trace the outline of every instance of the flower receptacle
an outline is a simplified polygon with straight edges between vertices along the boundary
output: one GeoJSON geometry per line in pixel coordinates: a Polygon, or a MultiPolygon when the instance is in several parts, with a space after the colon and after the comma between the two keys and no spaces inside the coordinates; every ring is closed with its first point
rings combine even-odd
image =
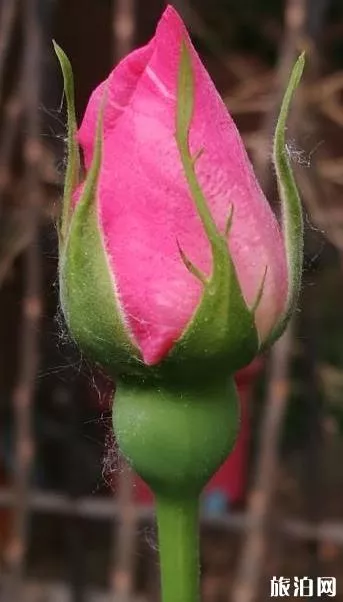
{"type": "Polygon", "coordinates": [[[154,383],[135,382],[132,378],[118,380],[113,411],[113,424],[120,449],[134,469],[152,489],[156,495],[174,497],[178,495],[197,496],[212,475],[219,467],[233,448],[239,428],[239,408],[234,381],[226,376],[214,381],[209,376],[206,382],[196,383],[186,387],[184,383],[175,382],[169,385],[154,383]]]}

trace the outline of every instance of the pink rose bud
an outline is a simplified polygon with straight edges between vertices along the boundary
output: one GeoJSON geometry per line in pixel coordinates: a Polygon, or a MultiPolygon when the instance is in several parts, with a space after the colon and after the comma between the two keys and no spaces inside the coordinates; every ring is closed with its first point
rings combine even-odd
{"type": "Polygon", "coordinates": [[[298,196],[290,171],[284,143],[284,127],[291,95],[298,82],[302,65],[298,65],[283,106],[276,134],[274,159],[283,209],[284,225],[283,234],[258,183],[236,127],[190,40],[184,25],[176,11],[170,5],[162,16],[153,39],[145,46],[129,54],[92,93],[77,138],[82,149],[86,173],[85,182],[78,181],[79,166],[70,64],[57,48],[64,73],[69,112],[69,158],[61,232],[61,304],[70,330],[83,349],[109,369],[126,372],[148,366],[158,370],[175,365],[186,370],[217,369],[230,366],[233,371],[248,363],[260,349],[283,331],[296,296],[301,270],[302,224],[298,196]]]}

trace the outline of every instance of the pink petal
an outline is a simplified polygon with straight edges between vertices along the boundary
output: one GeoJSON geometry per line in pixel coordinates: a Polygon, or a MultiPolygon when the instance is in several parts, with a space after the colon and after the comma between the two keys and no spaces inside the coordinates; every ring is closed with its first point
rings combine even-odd
{"type": "MultiPolygon", "coordinates": [[[[147,364],[154,364],[161,360],[181,335],[191,318],[201,298],[202,286],[186,269],[180,258],[177,242],[197,266],[210,276],[212,264],[210,249],[186,182],[174,136],[175,129],[177,80],[182,39],[190,41],[181,19],[173,8],[168,7],[161,19],[154,39],[142,52],[139,71],[146,60],[145,67],[135,81],[128,76],[128,87],[121,79],[132,73],[130,56],[126,60],[126,67],[117,67],[108,79],[109,108],[106,108],[104,150],[99,189],[99,218],[110,263],[127,322],[147,364]],[[123,97],[126,103],[126,110],[118,114],[116,107],[123,104],[123,97]]],[[[287,291],[287,272],[283,241],[275,218],[259,187],[236,128],[198,56],[190,44],[196,83],[195,112],[191,128],[190,143],[192,151],[206,150],[197,163],[197,174],[218,226],[222,231],[232,203],[234,208],[233,223],[229,239],[229,246],[246,301],[250,305],[254,302],[267,266],[267,275],[263,295],[257,314],[257,326],[262,340],[266,337],[283,309],[287,291]]],[[[99,93],[90,103],[81,131],[80,139],[90,159],[94,134],[94,106],[98,104],[99,93]],[[87,126],[88,112],[91,126],[87,126]]]]}
{"type": "Polygon", "coordinates": [[[89,169],[93,153],[97,120],[104,96],[106,93],[104,115],[104,138],[112,132],[118,119],[125,111],[138,82],[152,54],[154,45],[154,39],[147,45],[134,51],[124,58],[111,73],[108,78],[97,87],[93,92],[90,98],[78,135],[78,140],[83,150],[86,169],[89,169]]]}

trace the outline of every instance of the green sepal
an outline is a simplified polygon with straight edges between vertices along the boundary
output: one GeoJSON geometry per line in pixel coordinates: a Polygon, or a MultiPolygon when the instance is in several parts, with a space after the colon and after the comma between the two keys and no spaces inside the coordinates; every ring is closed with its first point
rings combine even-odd
{"type": "MultiPolygon", "coordinates": [[[[202,281],[203,289],[201,300],[180,340],[176,343],[162,364],[169,368],[175,362],[179,374],[185,369],[189,377],[194,371],[200,379],[202,375],[225,370],[235,371],[250,362],[258,351],[258,337],[253,313],[245,302],[228,248],[227,241],[228,227],[222,234],[218,229],[213,219],[196,174],[196,162],[191,155],[189,147],[189,134],[194,106],[194,78],[190,54],[185,41],[182,45],[179,71],[176,131],[176,139],[186,180],[211,248],[213,263],[212,273],[209,278],[202,274],[187,258],[193,275],[202,281]],[[186,361],[183,365],[183,357],[186,361]]],[[[230,225],[233,218],[231,210],[228,220],[230,225]]]]}
{"type": "Polygon", "coordinates": [[[61,305],[69,328],[73,337],[87,355],[114,375],[115,371],[120,371],[130,365],[132,371],[141,363],[140,354],[131,339],[124,322],[115,286],[98,223],[96,196],[102,155],[102,127],[103,103],[98,118],[93,160],[85,182],[82,194],[71,218],[67,240],[60,254],[60,293],[61,305]]]}
{"type": "Polygon", "coordinates": [[[296,305],[300,289],[303,261],[304,229],[301,202],[290,163],[285,137],[286,125],[292,99],[301,79],[305,63],[305,54],[302,53],[294,65],[287,88],[284,95],[275,131],[273,151],[273,162],[275,167],[279,194],[281,202],[282,214],[282,224],[288,271],[288,292],[285,307],[282,315],[272,331],[264,345],[271,345],[284,331],[296,305]]]}
{"type": "Polygon", "coordinates": [[[67,236],[72,210],[72,194],[79,182],[80,166],[80,158],[79,149],[77,141],[77,124],[75,110],[73,73],[70,61],[64,52],[57,43],[53,40],[53,46],[61,67],[64,83],[64,89],[67,105],[67,128],[68,132],[67,143],[67,168],[65,178],[62,213],[61,217],[59,221],[58,230],[60,246],[64,245],[67,236]]]}

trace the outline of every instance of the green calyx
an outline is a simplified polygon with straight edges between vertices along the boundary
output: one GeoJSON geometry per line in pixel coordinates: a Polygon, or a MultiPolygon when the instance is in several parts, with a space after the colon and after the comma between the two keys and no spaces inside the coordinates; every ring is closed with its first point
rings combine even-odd
{"type": "Polygon", "coordinates": [[[282,222],[288,272],[288,293],[284,311],[266,343],[271,344],[283,333],[294,310],[300,290],[303,261],[304,230],[301,203],[291,166],[285,138],[286,125],[291,103],[295,92],[300,82],[305,64],[305,54],[302,53],[294,65],[287,88],[284,95],[275,132],[273,151],[273,161],[276,172],[278,188],[282,210],[282,222]]]}
{"type": "MultiPolygon", "coordinates": [[[[179,74],[176,139],[186,179],[211,247],[213,263],[212,273],[209,279],[196,267],[180,247],[180,254],[186,268],[203,284],[203,295],[199,306],[185,332],[170,354],[170,358],[178,356],[182,347],[195,353],[199,350],[207,364],[213,359],[218,366],[223,366],[221,360],[225,358],[226,365],[235,370],[247,364],[259,350],[273,343],[283,332],[294,309],[300,289],[303,257],[303,224],[301,204],[295,181],[290,164],[285,139],[286,124],[292,99],[301,78],[305,62],[304,53],[299,57],[293,69],[282,103],[275,133],[273,157],[282,207],[282,222],[288,271],[288,294],[284,310],[277,323],[266,341],[259,341],[255,325],[255,314],[263,294],[263,289],[268,266],[265,272],[253,306],[249,308],[245,303],[234,266],[227,245],[227,240],[234,215],[233,210],[229,211],[224,233],[219,232],[210,212],[209,208],[196,176],[196,162],[205,149],[200,149],[192,158],[189,147],[189,134],[194,105],[194,80],[190,54],[185,41],[182,46],[179,74]]],[[[202,357],[197,357],[196,363],[201,362],[202,357]]]]}
{"type": "MultiPolygon", "coordinates": [[[[94,156],[75,210],[72,210],[72,194],[79,182],[80,162],[78,145],[76,138],[77,128],[75,115],[73,75],[70,63],[63,51],[55,43],[55,49],[62,68],[68,111],[68,158],[62,215],[59,226],[61,304],[71,333],[80,346],[92,359],[101,364],[112,374],[137,374],[149,379],[188,380],[228,370],[232,373],[250,362],[259,350],[260,344],[255,324],[255,313],[263,293],[264,278],[252,307],[247,307],[226,242],[235,213],[229,207],[227,222],[223,232],[219,231],[213,219],[196,174],[196,164],[204,149],[192,156],[189,147],[189,135],[194,109],[194,77],[189,50],[185,41],[182,45],[179,71],[176,125],[176,141],[186,180],[211,248],[212,258],[212,273],[208,277],[195,265],[179,245],[180,259],[195,278],[199,280],[203,289],[199,304],[180,338],[157,366],[145,366],[139,350],[133,341],[126,324],[105,250],[103,237],[99,229],[96,198],[102,151],[102,108],[98,118],[94,156]]],[[[275,135],[274,158],[283,210],[285,241],[289,273],[289,293],[284,313],[268,339],[267,344],[276,339],[284,329],[294,306],[300,284],[302,257],[302,222],[300,202],[289,163],[285,142],[285,127],[291,99],[300,79],[304,60],[302,55],[295,66],[282,105],[275,135]]]]}
{"type": "MultiPolygon", "coordinates": [[[[204,289],[201,301],[185,331],[170,353],[156,366],[144,366],[139,351],[132,341],[125,323],[98,224],[96,197],[102,150],[102,109],[98,119],[94,154],[91,167],[84,182],[81,197],[72,212],[72,194],[79,181],[80,160],[76,136],[77,129],[75,117],[73,75],[69,60],[56,44],[55,49],[62,67],[68,110],[68,158],[63,209],[60,227],[60,291],[61,303],[68,326],[74,338],[87,355],[102,365],[112,374],[130,373],[144,376],[149,379],[191,379],[201,371],[201,364],[212,373],[232,366],[232,371],[249,362],[255,354],[258,345],[253,313],[247,308],[239,287],[235,270],[227,250],[226,237],[229,231],[232,215],[229,211],[226,231],[222,235],[216,228],[197,181],[194,168],[197,157],[190,157],[188,150],[188,135],[193,109],[193,75],[187,51],[184,46],[180,67],[177,127],[177,141],[186,177],[211,244],[214,268],[211,278],[203,280],[204,289]],[[185,109],[190,114],[185,117],[185,109]]],[[[180,258],[195,276],[202,277],[180,247],[180,258]]]]}
{"type": "Polygon", "coordinates": [[[64,92],[66,97],[68,118],[67,129],[68,133],[67,142],[68,161],[67,166],[64,189],[62,213],[58,227],[60,247],[65,243],[67,236],[72,210],[72,194],[79,182],[80,166],[80,159],[78,143],[76,139],[77,131],[77,125],[75,112],[74,91],[74,85],[72,68],[68,58],[61,48],[53,40],[53,46],[61,67],[64,83],[64,92]]]}
{"type": "Polygon", "coordinates": [[[215,224],[197,177],[195,168],[197,160],[204,150],[202,149],[192,157],[189,147],[189,135],[194,107],[194,77],[189,50],[185,41],[182,45],[178,84],[178,96],[176,130],[176,140],[186,180],[211,248],[213,265],[209,278],[197,268],[180,247],[180,256],[186,267],[201,283],[203,287],[201,300],[191,320],[181,338],[174,346],[164,362],[170,366],[174,361],[178,362],[178,358],[187,357],[187,369],[189,374],[193,367],[199,378],[203,364],[205,373],[224,370],[233,372],[251,361],[258,351],[258,338],[254,318],[256,306],[249,308],[244,300],[235,269],[228,249],[227,240],[234,215],[232,209],[228,208],[228,218],[224,233],[220,232],[215,224]]]}
{"type": "Polygon", "coordinates": [[[60,249],[60,267],[59,272],[61,305],[69,329],[74,339],[88,356],[105,368],[112,375],[123,366],[130,366],[133,371],[141,362],[139,352],[132,342],[122,317],[122,313],[106,255],[103,242],[98,225],[96,198],[102,153],[102,126],[103,106],[99,113],[92,163],[83,186],[82,194],[73,212],[71,208],[72,194],[78,181],[79,163],[79,155],[76,134],[77,130],[74,107],[73,84],[73,75],[69,61],[63,51],[55,44],[55,49],[63,71],[68,113],[68,160],[62,217],[59,231],[60,249]]]}

